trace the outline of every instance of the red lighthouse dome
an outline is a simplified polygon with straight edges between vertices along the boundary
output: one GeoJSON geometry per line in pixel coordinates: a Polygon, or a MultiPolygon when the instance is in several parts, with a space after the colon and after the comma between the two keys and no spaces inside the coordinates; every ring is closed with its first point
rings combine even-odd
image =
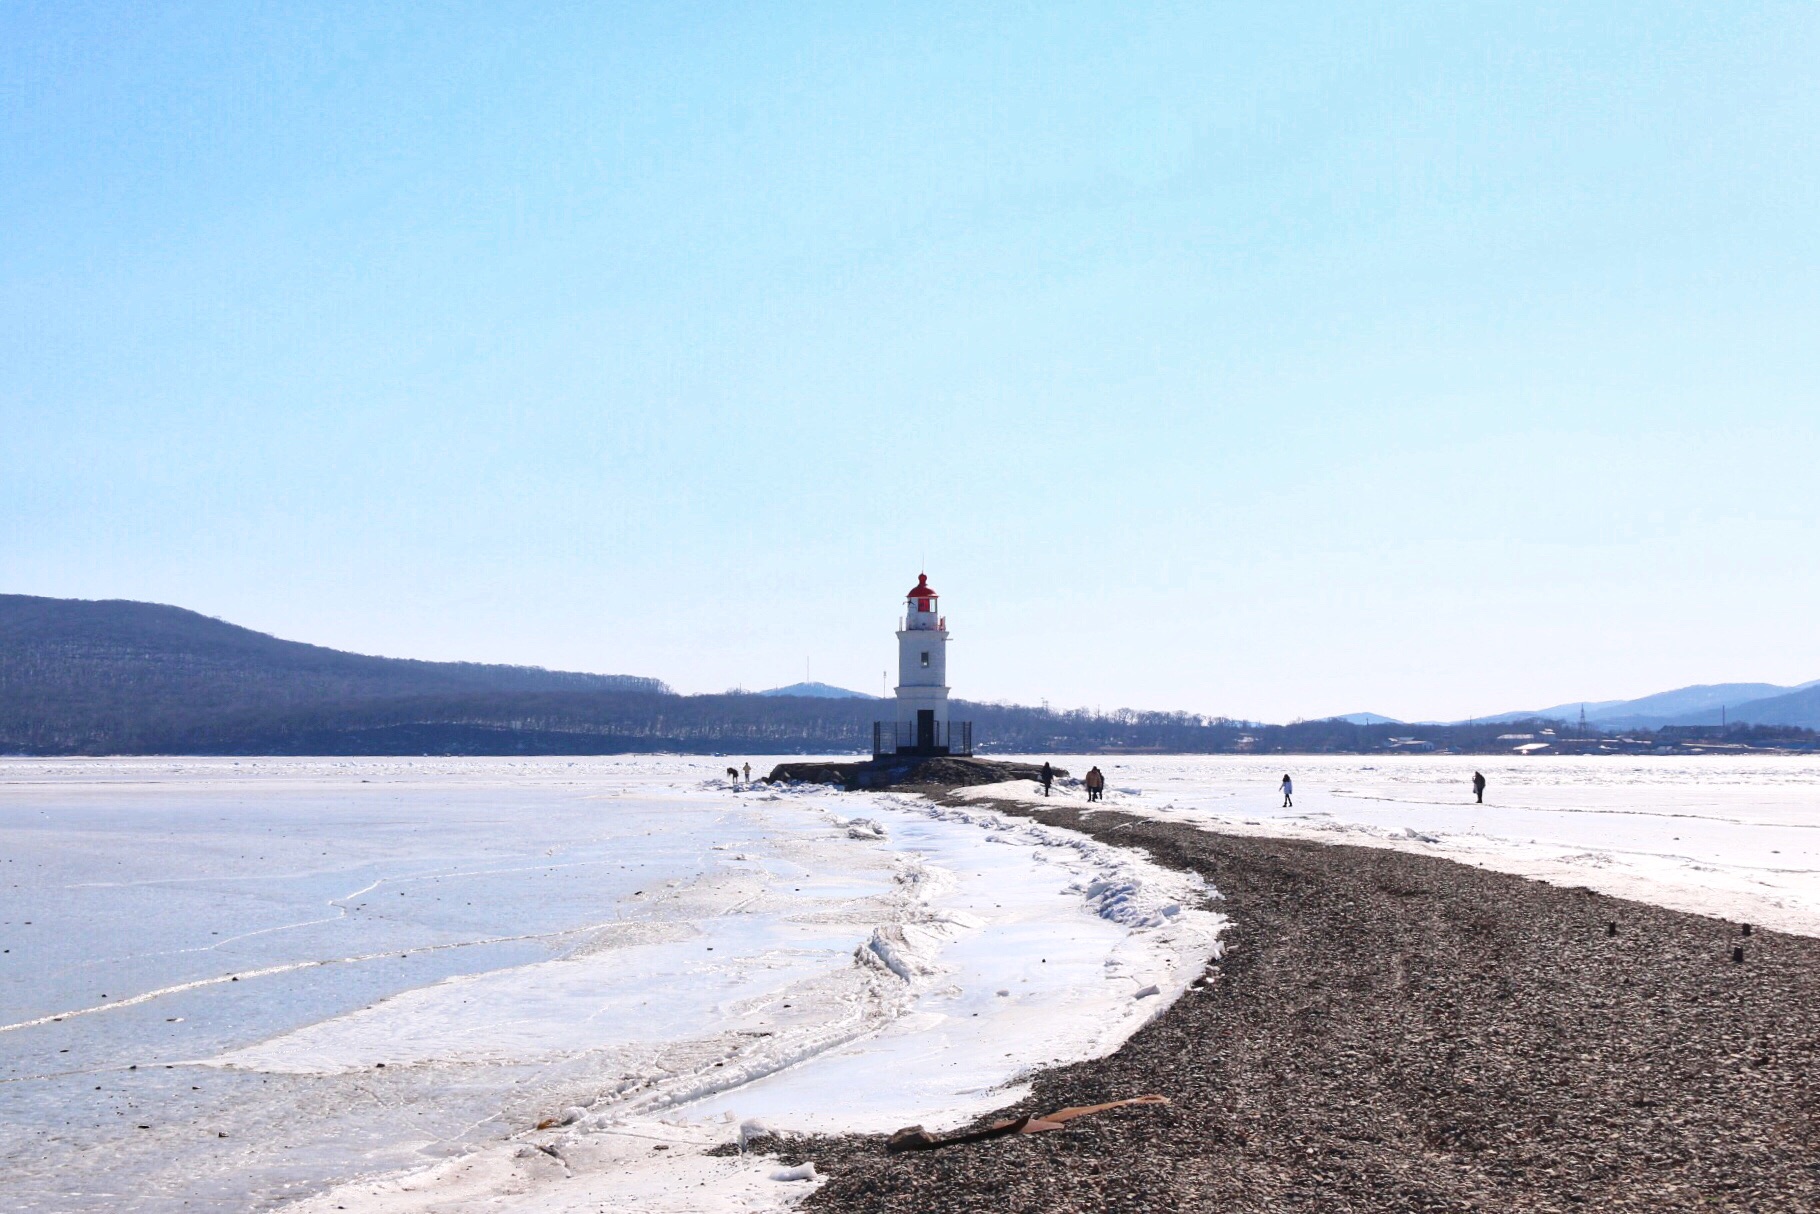
{"type": "Polygon", "coordinates": [[[907,594],[906,599],[914,605],[914,610],[925,612],[932,611],[938,595],[928,584],[926,574],[919,574],[918,583],[907,594]]]}

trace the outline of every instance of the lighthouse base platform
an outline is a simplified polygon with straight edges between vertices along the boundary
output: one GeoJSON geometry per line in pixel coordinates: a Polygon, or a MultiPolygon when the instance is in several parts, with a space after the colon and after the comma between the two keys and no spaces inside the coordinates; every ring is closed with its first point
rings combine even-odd
{"type": "MultiPolygon", "coordinates": [[[[898,755],[851,763],[813,762],[781,763],[765,778],[767,782],[795,781],[839,785],[848,791],[903,786],[931,786],[948,788],[989,784],[1021,779],[1040,780],[1041,765],[1022,762],[996,761],[971,757],[898,755]]],[[[1064,769],[1051,768],[1057,780],[1068,775],[1064,769]]]]}

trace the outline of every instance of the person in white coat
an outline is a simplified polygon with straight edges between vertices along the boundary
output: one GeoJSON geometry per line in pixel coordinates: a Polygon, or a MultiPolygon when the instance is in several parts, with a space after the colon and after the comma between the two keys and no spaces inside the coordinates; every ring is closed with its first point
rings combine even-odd
{"type": "Polygon", "coordinates": [[[1283,796],[1283,808],[1293,807],[1292,795],[1293,791],[1293,784],[1290,775],[1286,773],[1283,777],[1280,785],[1283,796]]]}

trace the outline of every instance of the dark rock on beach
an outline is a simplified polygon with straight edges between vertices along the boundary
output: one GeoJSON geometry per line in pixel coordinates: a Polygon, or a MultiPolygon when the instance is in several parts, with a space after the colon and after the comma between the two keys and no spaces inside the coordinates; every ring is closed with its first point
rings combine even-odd
{"type": "MultiPolygon", "coordinates": [[[[1040,765],[978,758],[940,755],[936,756],[893,756],[861,762],[789,762],[776,765],[766,782],[791,781],[840,785],[848,791],[904,786],[951,788],[976,786],[1022,779],[1040,780],[1040,765]]],[[[1052,774],[1058,780],[1069,775],[1064,769],[1052,768],[1052,774]]]]}
{"type": "Polygon", "coordinates": [[[1820,940],[1759,930],[1744,938],[1740,926],[1397,851],[1221,835],[1120,814],[999,807],[1147,851],[1163,865],[1200,871],[1226,898],[1228,952],[1197,987],[1110,1057],[1035,1074],[1033,1096],[994,1116],[1034,1113],[1154,1092],[1172,1104],[1111,1110],[1052,1133],[887,1155],[884,1136],[774,1141],[785,1159],[813,1159],[831,1178],[803,1207],[812,1211],[1544,1211],[1820,1211],[1820,940]]]}

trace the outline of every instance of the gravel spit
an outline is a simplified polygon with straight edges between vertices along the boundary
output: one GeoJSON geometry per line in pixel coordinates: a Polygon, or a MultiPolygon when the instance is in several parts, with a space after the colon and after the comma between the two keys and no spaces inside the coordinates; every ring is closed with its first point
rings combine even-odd
{"type": "Polygon", "coordinates": [[[1029,1113],[1153,1092],[1171,1097],[1172,1106],[1122,1109],[1078,1121],[1067,1131],[889,1156],[882,1136],[772,1140],[769,1146],[790,1161],[811,1159],[831,1178],[802,1208],[838,1212],[1179,1211],[1812,1211],[1820,1207],[1820,940],[1757,930],[1423,856],[1367,848],[1229,836],[1122,814],[999,804],[997,809],[1147,850],[1160,864],[1198,871],[1224,895],[1228,952],[1207,979],[1110,1057],[1038,1073],[1033,1097],[997,1115],[1029,1113]]]}

